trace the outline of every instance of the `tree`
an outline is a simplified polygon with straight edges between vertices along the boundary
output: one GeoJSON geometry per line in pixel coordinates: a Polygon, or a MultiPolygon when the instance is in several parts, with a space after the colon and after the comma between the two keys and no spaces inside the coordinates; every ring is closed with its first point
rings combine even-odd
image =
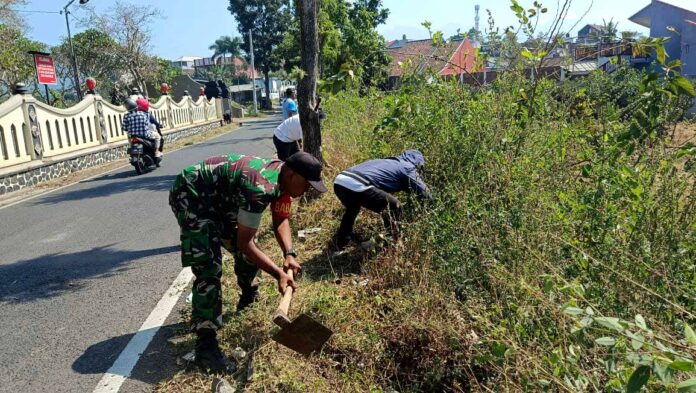
{"type": "MultiPolygon", "coordinates": [[[[114,85],[125,73],[123,59],[116,55],[120,51],[119,44],[107,34],[97,29],[92,28],[76,34],[72,38],[75,56],[80,74],[80,80],[84,80],[91,76],[98,81],[97,90],[102,96],[110,92],[114,85]]],[[[61,44],[52,49],[58,74],[70,75],[68,85],[72,86],[72,58],[69,44],[67,38],[64,38],[61,44]]]]}
{"type": "Polygon", "coordinates": [[[600,35],[600,39],[602,43],[610,43],[615,42],[619,32],[618,29],[618,22],[614,22],[613,18],[608,21],[603,19],[602,32],[600,35]]]}
{"type": "Polygon", "coordinates": [[[24,28],[25,24],[23,19],[15,10],[19,7],[26,5],[27,1],[25,0],[0,0],[0,24],[3,24],[7,26],[22,31],[24,28]]]}
{"type": "Polygon", "coordinates": [[[89,8],[90,16],[82,23],[91,26],[95,26],[101,31],[107,34],[118,43],[113,54],[120,59],[131,80],[143,93],[147,95],[146,82],[156,83],[159,68],[159,64],[156,57],[150,55],[151,45],[151,32],[149,28],[153,23],[154,19],[161,17],[160,11],[152,7],[125,3],[117,1],[106,13],[97,13],[93,8],[89,8]]]}
{"type": "Polygon", "coordinates": [[[26,38],[22,32],[16,28],[0,24],[0,99],[6,98],[12,94],[12,90],[17,83],[36,83],[34,76],[35,72],[34,66],[29,51],[45,51],[45,44],[26,38]]]}
{"type": "Polygon", "coordinates": [[[321,136],[319,119],[315,110],[319,60],[319,45],[317,15],[317,0],[298,0],[295,5],[300,27],[301,52],[303,76],[299,81],[298,92],[299,115],[303,131],[304,150],[321,160],[322,160],[321,147],[321,136]]]}
{"type": "Polygon", "coordinates": [[[244,47],[249,49],[249,32],[251,31],[254,49],[255,65],[260,69],[264,76],[266,97],[270,97],[270,72],[278,70],[281,64],[281,59],[274,55],[274,49],[283,41],[284,33],[291,24],[292,20],[289,5],[289,0],[231,0],[228,9],[234,16],[238,24],[238,29],[244,40],[244,47]]]}
{"type": "MultiPolygon", "coordinates": [[[[324,78],[334,76],[347,69],[365,85],[378,84],[386,79],[385,69],[391,63],[384,49],[385,42],[382,36],[376,31],[376,27],[385,22],[389,11],[382,7],[381,0],[358,0],[351,2],[340,0],[322,0],[318,5],[317,15],[318,31],[320,50],[320,75],[324,78]]],[[[300,52],[299,29],[299,23],[296,19],[286,33],[285,39],[278,49],[278,56],[285,60],[284,66],[285,72],[291,72],[294,67],[300,65],[300,58],[296,56],[300,52]]]]}
{"type": "Polygon", "coordinates": [[[233,57],[238,57],[241,53],[241,46],[244,42],[238,37],[222,36],[216,40],[215,43],[209,46],[209,49],[214,51],[213,57],[220,55],[226,55],[228,54],[233,57]]]}

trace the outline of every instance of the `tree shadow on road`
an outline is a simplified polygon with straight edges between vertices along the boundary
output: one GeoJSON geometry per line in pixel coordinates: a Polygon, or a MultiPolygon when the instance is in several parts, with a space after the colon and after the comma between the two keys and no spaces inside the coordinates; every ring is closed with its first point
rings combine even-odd
{"type": "MultiPolygon", "coordinates": [[[[187,333],[188,325],[182,322],[163,326],[158,330],[135,366],[131,373],[122,372],[123,376],[153,385],[165,380],[171,379],[180,369],[176,362],[178,351],[176,347],[168,342],[168,338],[187,333]]],[[[131,333],[108,339],[92,345],[78,358],[72,363],[72,369],[76,372],[82,374],[103,374],[109,370],[129,342],[136,333],[131,333]]],[[[143,334],[151,333],[144,329],[143,334]]],[[[111,370],[119,374],[119,370],[111,370]]]]}
{"type": "Polygon", "coordinates": [[[111,196],[117,194],[121,194],[133,191],[164,191],[169,189],[173,183],[175,175],[168,175],[150,176],[146,175],[136,176],[134,172],[130,171],[126,171],[104,176],[85,181],[84,183],[91,183],[96,185],[83,189],[74,189],[58,193],[50,194],[42,198],[37,199],[36,204],[55,204],[67,201],[73,201],[111,196]]]}
{"type": "Polygon", "coordinates": [[[65,293],[79,290],[87,284],[87,280],[108,277],[125,269],[130,269],[129,264],[138,260],[157,255],[179,252],[179,245],[136,251],[115,249],[112,244],[74,253],[60,254],[49,254],[31,259],[23,260],[7,265],[0,265],[0,275],[4,284],[0,287],[0,304],[4,302],[27,302],[61,295],[65,293]]]}

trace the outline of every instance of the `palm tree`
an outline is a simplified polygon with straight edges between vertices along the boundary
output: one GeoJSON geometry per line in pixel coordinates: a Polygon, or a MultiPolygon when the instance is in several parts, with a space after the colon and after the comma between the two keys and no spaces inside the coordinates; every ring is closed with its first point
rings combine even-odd
{"type": "Polygon", "coordinates": [[[609,21],[603,20],[603,30],[601,40],[606,43],[611,43],[615,41],[618,34],[618,22],[614,22],[612,17],[609,21]]]}
{"type": "Polygon", "coordinates": [[[241,47],[243,43],[240,37],[222,36],[216,40],[215,39],[215,43],[209,46],[209,49],[214,51],[213,58],[214,58],[220,55],[224,55],[229,54],[232,58],[240,56],[241,52],[241,47]]]}

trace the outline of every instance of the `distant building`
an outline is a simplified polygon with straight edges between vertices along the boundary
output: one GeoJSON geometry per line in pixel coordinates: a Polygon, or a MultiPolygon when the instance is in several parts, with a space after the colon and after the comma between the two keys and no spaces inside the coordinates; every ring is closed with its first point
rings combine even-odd
{"type": "Polygon", "coordinates": [[[653,1],[628,19],[633,22],[650,29],[650,37],[672,37],[665,45],[668,61],[680,59],[682,63],[681,73],[688,76],[696,77],[696,0],[651,0],[653,1]]]}
{"type": "Polygon", "coordinates": [[[218,57],[208,57],[195,60],[193,66],[196,71],[203,71],[216,66],[234,66],[235,74],[244,75],[250,79],[254,79],[262,77],[262,74],[257,70],[253,72],[250,65],[241,57],[216,56],[218,57]]]}
{"type": "Polygon", "coordinates": [[[472,73],[478,71],[476,62],[477,52],[476,48],[468,38],[455,38],[439,46],[435,46],[432,39],[409,40],[405,36],[400,40],[391,41],[386,45],[387,52],[392,59],[388,70],[390,86],[395,86],[403,74],[411,72],[418,75],[428,72],[442,76],[448,76],[472,73]]]}
{"type": "Polygon", "coordinates": [[[592,24],[588,24],[578,31],[577,42],[580,43],[595,43],[599,41],[601,36],[606,33],[606,29],[602,25],[592,24]]]}
{"type": "Polygon", "coordinates": [[[181,69],[182,73],[190,75],[193,75],[194,69],[194,62],[197,60],[202,59],[201,57],[193,56],[183,56],[171,62],[171,66],[181,69]]]}

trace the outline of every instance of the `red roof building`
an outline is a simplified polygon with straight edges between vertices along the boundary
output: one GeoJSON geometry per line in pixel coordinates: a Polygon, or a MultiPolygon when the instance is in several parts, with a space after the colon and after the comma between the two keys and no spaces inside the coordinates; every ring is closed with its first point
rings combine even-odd
{"type": "Polygon", "coordinates": [[[418,40],[400,40],[390,41],[387,45],[387,52],[391,57],[392,61],[389,68],[389,76],[393,78],[402,76],[402,74],[412,72],[416,74],[422,74],[425,70],[429,70],[433,73],[444,76],[449,75],[458,75],[464,73],[473,73],[484,69],[477,69],[476,62],[477,50],[468,38],[463,39],[453,39],[440,46],[435,46],[432,39],[418,40]]]}

